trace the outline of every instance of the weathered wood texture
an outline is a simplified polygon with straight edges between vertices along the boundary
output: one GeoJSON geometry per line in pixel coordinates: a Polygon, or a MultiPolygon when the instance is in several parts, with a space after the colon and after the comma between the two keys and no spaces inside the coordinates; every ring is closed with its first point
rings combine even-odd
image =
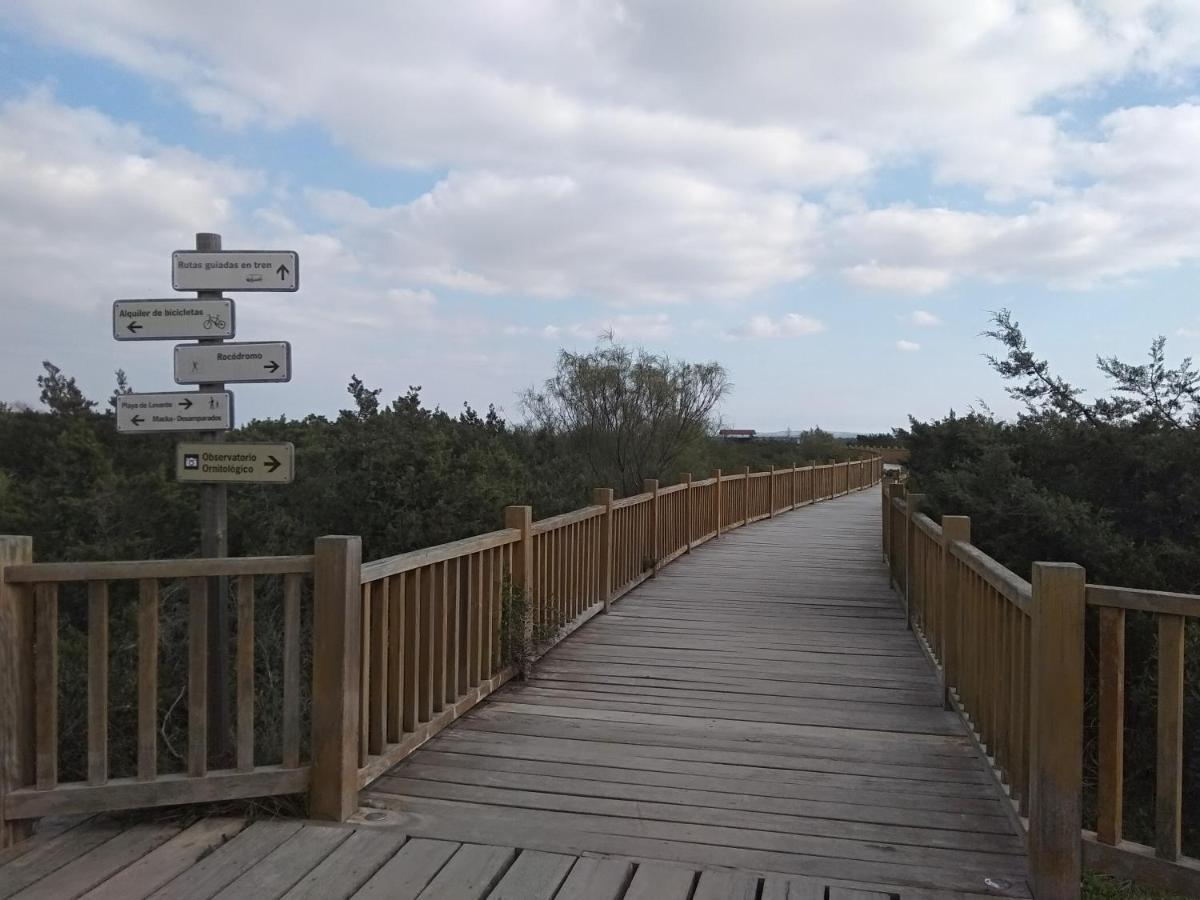
{"type": "Polygon", "coordinates": [[[944,710],[938,679],[909,629],[879,560],[877,496],[864,492],[772,519],[706,544],[644,583],[543,657],[527,682],[510,684],[363,791],[362,804],[383,809],[406,835],[503,847],[518,838],[526,849],[567,855],[612,853],[694,870],[705,865],[799,877],[885,895],[945,891],[956,897],[989,890],[983,879],[1010,886],[998,893],[1027,897],[1025,852],[988,772],[957,716],[944,710]]]}
{"type": "Polygon", "coordinates": [[[274,820],[250,823],[228,818],[206,819],[184,828],[173,822],[121,824],[100,818],[76,823],[43,823],[21,856],[0,855],[0,900],[79,898],[87,900],[236,900],[349,900],[680,900],[806,900],[810,898],[929,900],[980,899],[984,893],[911,890],[840,878],[818,880],[778,873],[713,868],[691,863],[666,863],[641,856],[587,855],[549,852],[512,846],[412,837],[389,821],[348,827],[274,820]]]}

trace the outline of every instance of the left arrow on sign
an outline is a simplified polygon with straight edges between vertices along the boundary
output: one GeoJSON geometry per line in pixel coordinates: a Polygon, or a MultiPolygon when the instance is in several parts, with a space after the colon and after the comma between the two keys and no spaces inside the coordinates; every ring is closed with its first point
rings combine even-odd
{"type": "Polygon", "coordinates": [[[136,415],[131,418],[131,422],[136,426],[140,426],[144,420],[140,415],[136,415]]]}
{"type": "Polygon", "coordinates": [[[137,322],[130,322],[127,326],[127,330],[134,334],[141,330],[143,326],[137,322]]]}

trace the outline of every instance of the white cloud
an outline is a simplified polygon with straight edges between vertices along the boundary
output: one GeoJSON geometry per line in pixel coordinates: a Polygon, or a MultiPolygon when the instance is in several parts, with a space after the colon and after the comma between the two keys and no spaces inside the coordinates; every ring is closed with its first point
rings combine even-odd
{"type": "Polygon", "coordinates": [[[916,352],[921,349],[921,345],[918,343],[903,339],[896,341],[896,348],[903,352],[916,352]]]}
{"type": "Polygon", "coordinates": [[[668,315],[664,313],[646,314],[621,314],[605,318],[563,325],[549,324],[538,329],[528,326],[508,326],[502,331],[509,336],[536,335],[554,341],[570,340],[588,342],[596,342],[610,335],[617,341],[659,341],[671,338],[676,331],[668,315]]]}
{"type": "Polygon", "coordinates": [[[827,330],[825,324],[817,319],[796,313],[787,313],[776,319],[764,314],[754,315],[744,327],[727,333],[729,337],[753,339],[772,338],[796,338],[816,334],[827,330]]]}
{"type": "Polygon", "coordinates": [[[933,327],[941,324],[941,319],[934,314],[927,311],[918,309],[909,314],[906,318],[909,323],[921,327],[933,327]]]}
{"type": "Polygon", "coordinates": [[[882,291],[914,294],[926,294],[946,287],[951,279],[951,272],[941,269],[917,266],[884,266],[873,260],[868,263],[851,266],[842,271],[850,281],[862,286],[882,291]]]}

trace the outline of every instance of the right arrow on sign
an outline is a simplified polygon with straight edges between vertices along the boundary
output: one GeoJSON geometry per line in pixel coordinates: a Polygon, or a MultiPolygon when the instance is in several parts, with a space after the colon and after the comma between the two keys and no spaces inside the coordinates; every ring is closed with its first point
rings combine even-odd
{"type": "Polygon", "coordinates": [[[273,473],[280,467],[281,463],[277,458],[272,455],[265,460],[265,465],[269,473],[273,473]]]}

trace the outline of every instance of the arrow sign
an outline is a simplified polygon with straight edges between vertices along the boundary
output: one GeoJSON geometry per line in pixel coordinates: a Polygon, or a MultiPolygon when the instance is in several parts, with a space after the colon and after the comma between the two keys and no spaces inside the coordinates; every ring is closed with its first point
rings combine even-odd
{"type": "Polygon", "coordinates": [[[235,335],[234,301],[230,299],[198,299],[194,300],[170,298],[171,299],[117,300],[113,303],[113,336],[117,341],[172,340],[210,338],[231,338],[235,335]]]}
{"type": "Polygon", "coordinates": [[[257,343],[235,342],[220,344],[183,344],[175,346],[174,363],[174,379],[178,384],[209,383],[288,382],[291,378],[291,347],[289,342],[273,342],[257,343]]]}
{"type": "Polygon", "coordinates": [[[177,445],[176,460],[176,477],[179,482],[224,483],[291,483],[294,475],[294,446],[290,443],[261,443],[251,444],[237,443],[185,442],[177,445]]]}
{"type": "Polygon", "coordinates": [[[117,431],[123,433],[227,431],[233,426],[233,394],[226,391],[216,392],[181,392],[135,393],[120,395],[116,400],[117,431]]]}
{"type": "Polygon", "coordinates": [[[172,253],[172,287],[178,291],[216,290],[221,291],[280,291],[293,292],[298,290],[298,254],[294,251],[203,251],[179,250],[172,253]]]}

